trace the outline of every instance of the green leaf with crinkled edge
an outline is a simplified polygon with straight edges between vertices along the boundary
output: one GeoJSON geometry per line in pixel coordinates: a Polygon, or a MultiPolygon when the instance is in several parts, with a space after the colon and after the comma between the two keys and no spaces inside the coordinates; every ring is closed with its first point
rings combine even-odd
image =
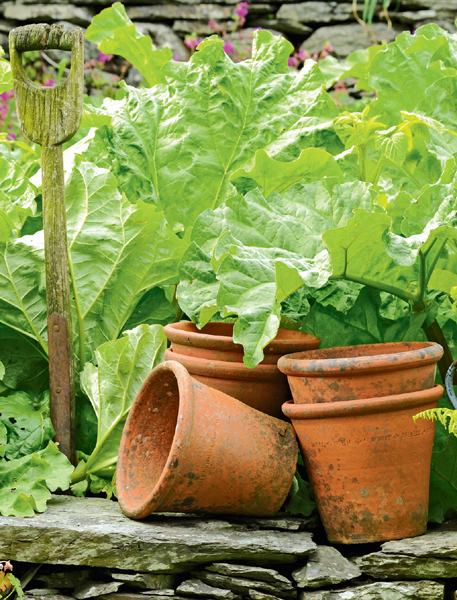
{"type": "Polygon", "coordinates": [[[83,468],[78,471],[78,478],[73,483],[80,481],[90,474],[108,479],[108,473],[114,474],[123,428],[132,403],[144,380],[151,370],[162,361],[167,342],[163,329],[160,325],[142,325],[132,330],[124,332],[120,339],[104,344],[97,349],[95,356],[98,367],[88,363],[81,375],[81,385],[94,407],[98,420],[98,432],[96,446],[83,468]]]}
{"type": "Polygon", "coordinates": [[[391,231],[398,235],[402,234],[401,226],[405,218],[405,213],[413,201],[413,197],[407,192],[399,192],[396,197],[385,205],[386,213],[392,218],[391,231]]]}
{"type": "Polygon", "coordinates": [[[170,61],[164,69],[168,85],[145,89],[126,88],[125,101],[108,105],[105,111],[112,117],[113,126],[99,128],[84,154],[86,158],[110,170],[118,179],[121,191],[134,203],[140,199],[157,205],[164,213],[171,226],[181,224],[185,227],[192,225],[199,214],[208,208],[214,209],[235,193],[229,178],[236,170],[253,168],[256,150],[264,150],[271,158],[284,163],[297,159],[303,149],[315,147],[324,148],[331,154],[339,152],[342,146],[333,129],[333,120],[338,114],[337,107],[322,87],[324,80],[316,64],[307,64],[297,75],[290,72],[286,62],[291,50],[290,43],[265,31],[254,32],[252,60],[234,63],[223,50],[222,40],[208,39],[187,63],[170,61]]]}
{"type": "Polygon", "coordinates": [[[252,367],[263,359],[263,348],[275,335],[280,323],[280,303],[300,287],[320,288],[327,282],[329,274],[328,257],[321,240],[321,232],[342,225],[351,217],[354,206],[373,207],[377,193],[361,182],[340,183],[337,178],[327,178],[319,182],[293,185],[283,196],[275,192],[266,201],[258,190],[232,199],[215,211],[207,211],[197,219],[192,235],[195,245],[183,256],[179,271],[186,280],[178,289],[179,305],[200,325],[208,320],[201,315],[205,309],[207,317],[218,309],[223,316],[237,315],[238,319],[234,328],[234,339],[245,347],[245,366],[252,367]],[[210,268],[213,251],[218,263],[216,275],[210,268]]]}
{"type": "Polygon", "coordinates": [[[457,286],[457,273],[446,270],[440,269],[435,269],[432,275],[428,284],[429,288],[442,291],[449,294],[451,289],[452,288],[457,286]]]}
{"type": "Polygon", "coordinates": [[[94,17],[91,24],[87,30],[85,36],[90,41],[96,43],[100,51],[106,54],[113,54],[120,55],[134,65],[145,78],[150,87],[166,81],[162,72],[162,68],[172,57],[171,50],[167,47],[158,51],[153,45],[150,36],[142,35],[137,31],[135,26],[126,14],[124,6],[117,1],[112,6],[101,11],[101,13],[94,17]]]}
{"type": "Polygon", "coordinates": [[[0,93],[3,93],[12,89],[13,89],[13,83],[11,67],[9,62],[1,58],[0,59],[0,93]]]}
{"type": "Polygon", "coordinates": [[[41,393],[49,387],[49,375],[47,355],[37,342],[30,337],[10,327],[0,324],[0,338],[2,342],[0,345],[0,360],[4,361],[5,369],[5,373],[2,379],[4,384],[13,389],[26,389],[37,394],[41,393]]]}
{"type": "Polygon", "coordinates": [[[143,296],[124,326],[124,330],[132,329],[142,324],[153,325],[155,324],[166,325],[176,319],[176,311],[172,304],[167,298],[163,289],[158,287],[154,287],[143,296]]]}
{"type": "Polygon", "coordinates": [[[13,233],[19,233],[27,217],[36,214],[35,192],[29,180],[25,175],[21,167],[13,161],[0,157],[0,242],[6,242],[12,237],[13,233]]]}
{"type": "Polygon", "coordinates": [[[97,108],[89,104],[84,104],[84,110],[80,124],[80,128],[94,127],[101,127],[104,125],[112,125],[112,117],[103,110],[104,109],[97,108]]]}
{"type": "Polygon", "coordinates": [[[55,444],[51,441],[45,449],[12,461],[0,460],[0,513],[5,516],[30,517],[34,516],[35,512],[45,512],[47,501],[51,499],[51,493],[58,489],[65,490],[69,488],[70,482],[70,476],[74,468],[65,456],[60,452],[55,444]]]}
{"type": "Polygon", "coordinates": [[[55,434],[50,417],[49,392],[45,392],[37,398],[20,391],[1,398],[0,407],[0,417],[8,431],[8,442],[6,448],[6,457],[10,460],[19,458],[44,449],[55,434]]]}
{"type": "Polygon", "coordinates": [[[258,150],[255,155],[254,166],[251,170],[239,169],[229,177],[239,193],[244,194],[258,186],[265,198],[275,191],[282,193],[297,182],[308,183],[321,180],[325,177],[337,177],[340,181],[344,181],[342,170],[332,155],[322,149],[311,148],[302,151],[298,159],[287,163],[274,160],[269,156],[265,150],[258,150]]]}
{"type": "Polygon", "coordinates": [[[424,98],[427,88],[436,81],[446,76],[455,75],[455,68],[448,68],[432,58],[437,48],[436,39],[446,37],[450,39],[451,35],[436,25],[431,24],[420,27],[413,36],[408,32],[404,32],[397,37],[395,41],[387,46],[386,50],[378,53],[373,59],[369,68],[369,84],[377,93],[377,99],[370,106],[370,115],[383,114],[383,120],[390,125],[397,124],[400,120],[400,111],[407,111],[413,112],[418,103],[424,98]]]}
{"type": "Polygon", "coordinates": [[[7,431],[6,427],[3,422],[0,421],[0,458],[2,458],[5,456],[7,440],[7,431]]]}
{"type": "Polygon", "coordinates": [[[352,345],[406,341],[415,341],[424,337],[421,328],[427,317],[427,311],[415,312],[409,311],[406,315],[396,320],[382,318],[380,314],[381,300],[378,291],[365,287],[360,292],[356,302],[347,313],[340,312],[332,306],[324,306],[319,303],[314,304],[300,327],[302,331],[316,335],[321,339],[321,348],[329,348],[344,345],[352,345]]]}

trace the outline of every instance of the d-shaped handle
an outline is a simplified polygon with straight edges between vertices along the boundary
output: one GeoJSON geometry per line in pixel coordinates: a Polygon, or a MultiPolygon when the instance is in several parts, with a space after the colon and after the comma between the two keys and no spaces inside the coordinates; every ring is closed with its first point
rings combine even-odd
{"type": "Polygon", "coordinates": [[[46,147],[59,145],[70,139],[78,131],[83,111],[84,71],[83,34],[80,27],[68,32],[63,26],[39,24],[20,27],[11,31],[9,36],[10,56],[16,100],[16,107],[19,123],[23,134],[32,141],[46,147]],[[56,49],[71,51],[72,55],[70,73],[64,82],[57,86],[50,88],[42,87],[32,82],[25,73],[22,61],[22,53],[26,51],[56,49]]]}

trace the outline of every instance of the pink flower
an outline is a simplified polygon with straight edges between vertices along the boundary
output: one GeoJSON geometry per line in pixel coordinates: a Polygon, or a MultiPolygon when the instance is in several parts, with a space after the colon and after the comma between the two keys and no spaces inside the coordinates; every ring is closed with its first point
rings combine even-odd
{"type": "Polygon", "coordinates": [[[214,31],[218,32],[221,30],[221,26],[217,24],[216,24],[214,20],[210,20],[208,24],[214,31]]]}
{"type": "Polygon", "coordinates": [[[55,85],[56,84],[56,80],[52,79],[49,79],[45,81],[43,85],[46,87],[51,87],[55,85]]]}
{"type": "Polygon", "coordinates": [[[294,59],[293,57],[289,57],[288,60],[288,66],[290,67],[294,67],[295,65],[294,59]]]}
{"type": "Polygon", "coordinates": [[[240,18],[244,18],[247,16],[249,3],[247,2],[241,2],[237,4],[237,8],[235,10],[235,14],[239,16],[240,18]]]}
{"type": "Polygon", "coordinates": [[[316,62],[317,62],[319,58],[319,54],[317,51],[312,57],[312,59],[316,62]]]}
{"type": "Polygon", "coordinates": [[[198,45],[204,40],[190,36],[185,38],[184,43],[190,50],[197,48],[198,45]]]}
{"type": "Polygon", "coordinates": [[[178,62],[180,61],[180,57],[178,55],[174,55],[173,58],[174,61],[178,62]]]}
{"type": "Polygon", "coordinates": [[[326,42],[323,48],[324,51],[327,51],[327,53],[333,53],[334,51],[334,49],[331,43],[330,42],[326,42]]]}
{"type": "Polygon", "coordinates": [[[303,50],[300,50],[297,55],[299,59],[299,60],[304,61],[312,57],[310,55],[307,51],[303,50]]]}
{"type": "Polygon", "coordinates": [[[235,53],[235,49],[232,41],[228,40],[223,45],[223,50],[228,54],[233,54],[235,53]]]}
{"type": "Polygon", "coordinates": [[[329,54],[329,52],[325,49],[323,49],[321,53],[321,59],[325,59],[329,54]]]}
{"type": "Polygon", "coordinates": [[[113,57],[113,55],[111,54],[106,54],[102,52],[99,52],[98,57],[98,61],[101,63],[105,63],[110,61],[113,57]]]}
{"type": "MultiPolygon", "coordinates": [[[[17,135],[13,133],[8,133],[6,137],[7,140],[13,141],[17,140],[17,135]]],[[[12,567],[10,563],[8,563],[5,565],[5,569],[8,568],[10,568],[12,571],[12,567]],[[10,565],[10,567],[7,566],[10,565]]]]}
{"type": "Polygon", "coordinates": [[[13,567],[9,561],[7,561],[4,565],[4,569],[7,570],[7,569],[12,571],[13,569],[13,567]]]}

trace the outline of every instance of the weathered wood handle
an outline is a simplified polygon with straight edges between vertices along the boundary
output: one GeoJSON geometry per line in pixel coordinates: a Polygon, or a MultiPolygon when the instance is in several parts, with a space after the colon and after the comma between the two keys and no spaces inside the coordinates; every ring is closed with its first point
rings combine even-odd
{"type": "Polygon", "coordinates": [[[37,24],[35,25],[28,25],[14,29],[10,32],[9,43],[14,45],[16,51],[21,53],[28,51],[56,49],[70,51],[74,48],[74,30],[65,30],[63,25],[57,25],[37,24]]]}
{"type": "Polygon", "coordinates": [[[43,146],[53,146],[61,144],[70,139],[77,131],[81,121],[83,110],[84,76],[84,57],[83,34],[80,28],[65,32],[63,26],[38,24],[20,27],[11,31],[9,37],[11,66],[12,70],[18,120],[22,131],[27,138],[43,146]],[[22,53],[27,51],[52,49],[71,50],[72,54],[70,71],[65,81],[54,87],[42,87],[30,81],[23,66],[22,53]]]}
{"type": "Polygon", "coordinates": [[[25,136],[42,146],[41,160],[42,172],[43,219],[44,234],[49,357],[51,418],[61,450],[75,465],[75,378],[67,238],[65,193],[62,144],[73,136],[79,128],[83,110],[84,69],[83,38],[81,28],[66,32],[62,26],[48,25],[30,25],[14,29],[10,34],[10,54],[17,113],[21,129],[25,136]],[[47,88],[33,83],[26,75],[22,61],[23,51],[53,49],[71,50],[72,58],[70,72],[66,80],[58,86],[47,88]]]}

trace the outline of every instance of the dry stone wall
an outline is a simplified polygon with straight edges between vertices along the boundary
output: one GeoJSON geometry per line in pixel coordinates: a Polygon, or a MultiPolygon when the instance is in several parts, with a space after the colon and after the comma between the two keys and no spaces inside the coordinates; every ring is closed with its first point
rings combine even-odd
{"type": "Polygon", "coordinates": [[[54,496],[46,512],[32,518],[0,517],[0,558],[12,561],[15,574],[26,584],[24,600],[193,600],[359,600],[457,600],[457,522],[448,522],[430,529],[426,534],[415,538],[379,543],[334,547],[329,542],[317,515],[306,518],[280,514],[272,518],[247,518],[222,515],[218,518],[179,514],[156,514],[143,521],[132,521],[123,516],[117,503],[104,499],[54,496]]]}
{"type": "MultiPolygon", "coordinates": [[[[392,28],[378,14],[372,32],[367,34],[354,19],[351,0],[327,1],[259,0],[251,0],[245,28],[261,27],[269,29],[288,38],[298,50],[300,46],[312,54],[322,49],[326,41],[331,43],[337,57],[343,58],[356,49],[369,46],[373,43],[373,39],[391,41],[403,30],[414,30],[423,24],[433,22],[450,31],[455,31],[454,23],[457,17],[457,0],[402,0],[398,11],[393,10],[390,14],[392,28]]],[[[211,19],[230,31],[234,27],[233,14],[237,0],[225,0],[219,3],[201,3],[197,0],[124,0],[129,16],[145,34],[149,34],[158,47],[169,46],[175,55],[185,61],[190,53],[183,43],[184,36],[194,33],[201,37],[215,33],[208,24],[211,19]]],[[[95,14],[112,4],[112,0],[52,0],[48,3],[41,0],[0,0],[0,45],[7,49],[7,34],[13,27],[32,22],[56,22],[76,25],[86,28],[95,14]]],[[[95,52],[94,46],[87,44],[86,56],[95,52]]],[[[360,14],[363,8],[359,5],[360,14]]]]}

